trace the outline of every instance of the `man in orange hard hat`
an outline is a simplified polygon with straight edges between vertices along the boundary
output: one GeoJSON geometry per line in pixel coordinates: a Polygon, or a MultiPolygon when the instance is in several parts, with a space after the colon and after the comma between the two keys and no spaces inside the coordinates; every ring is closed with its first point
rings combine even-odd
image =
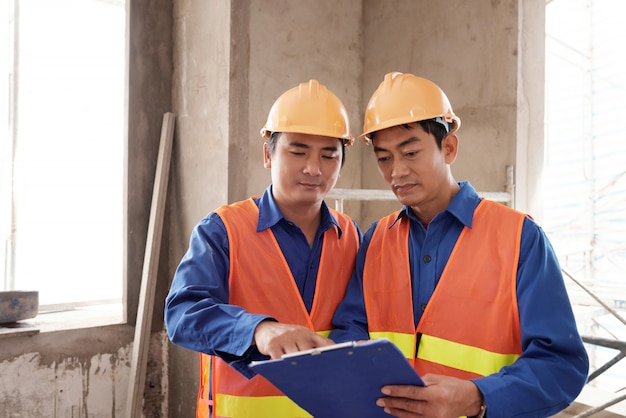
{"type": "Polygon", "coordinates": [[[199,222],[192,232],[189,249],[177,269],[166,301],[165,320],[169,337],[173,343],[201,353],[200,388],[197,403],[197,417],[231,417],[264,416],[277,418],[310,416],[260,375],[255,375],[248,367],[250,360],[275,359],[286,353],[333,344],[328,338],[333,312],[343,296],[353,268],[362,232],[350,218],[327,207],[324,198],[335,185],[345,158],[345,149],[353,143],[346,108],[336,96],[315,79],[284,92],[275,102],[262,129],[264,164],[271,172],[272,182],[262,195],[216,209],[199,222]]]}
{"type": "Polygon", "coordinates": [[[423,379],[425,386],[384,386],[377,404],[390,414],[401,417],[548,417],[567,407],[581,391],[587,377],[588,357],[578,332],[557,259],[544,232],[531,218],[504,205],[481,198],[469,182],[456,182],[450,168],[457,155],[459,139],[456,133],[461,124],[444,92],[433,82],[411,74],[389,73],[371,97],[365,113],[363,139],[373,147],[379,170],[404,208],[374,223],[364,236],[357,258],[355,273],[333,320],[334,330],[329,337],[336,342],[386,337],[396,344],[423,379]]]}

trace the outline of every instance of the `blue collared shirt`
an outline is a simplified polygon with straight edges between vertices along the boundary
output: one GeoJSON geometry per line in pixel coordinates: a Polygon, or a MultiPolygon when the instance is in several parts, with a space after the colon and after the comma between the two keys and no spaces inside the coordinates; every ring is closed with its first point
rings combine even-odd
{"type": "MultiPolygon", "coordinates": [[[[229,242],[223,221],[215,212],[211,212],[197,224],[191,234],[189,248],[178,266],[166,300],[165,321],[168,334],[173,343],[192,350],[219,356],[248,377],[254,374],[247,366],[250,360],[267,359],[251,346],[255,329],[259,322],[269,318],[263,315],[252,314],[240,307],[229,304],[229,242]]],[[[321,208],[321,221],[311,247],[301,229],[283,216],[272,195],[270,184],[261,197],[253,198],[259,209],[257,231],[271,229],[289,266],[306,307],[310,311],[313,301],[324,235],[327,230],[335,228],[340,239],[343,232],[323,201],[321,208]]],[[[357,228],[360,239],[362,232],[357,228]]]]}
{"type": "MultiPolygon", "coordinates": [[[[523,223],[517,279],[517,296],[520,318],[523,354],[513,365],[503,368],[499,373],[473,380],[484,395],[489,416],[502,417],[508,416],[523,417],[549,416],[566,407],[579,393],[586,380],[588,369],[588,358],[578,332],[558,261],[548,240],[541,228],[528,216],[523,223]]],[[[426,227],[419,221],[410,208],[404,206],[398,217],[410,217],[410,230],[408,247],[412,282],[415,325],[419,323],[424,309],[431,297],[463,227],[471,228],[475,209],[481,199],[469,182],[460,182],[460,190],[454,197],[445,211],[438,214],[426,227]]],[[[345,297],[334,316],[333,323],[336,328],[329,337],[336,342],[369,339],[362,289],[362,280],[365,257],[377,222],[366,232],[357,256],[355,272],[352,277],[345,297]]],[[[476,254],[487,258],[489,254],[476,254]]]]}

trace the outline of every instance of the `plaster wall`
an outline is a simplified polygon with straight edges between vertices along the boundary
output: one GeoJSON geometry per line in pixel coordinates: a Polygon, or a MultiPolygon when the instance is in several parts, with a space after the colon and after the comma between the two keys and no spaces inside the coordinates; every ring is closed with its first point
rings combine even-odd
{"type": "MultiPolygon", "coordinates": [[[[515,164],[516,155],[515,150],[518,70],[518,0],[506,0],[487,2],[468,2],[461,0],[449,0],[442,2],[401,0],[390,2],[364,0],[364,31],[363,86],[364,96],[362,110],[386,73],[393,71],[408,72],[434,81],[445,91],[455,112],[462,119],[462,126],[458,132],[460,148],[456,162],[451,167],[457,181],[469,180],[478,191],[504,192],[506,166],[515,164]]],[[[371,149],[365,149],[362,158],[363,188],[388,188],[378,173],[371,149]]],[[[363,225],[369,225],[371,221],[400,207],[395,203],[363,204],[362,215],[363,225]]]]}
{"type": "MultiPolygon", "coordinates": [[[[247,134],[249,154],[245,176],[230,177],[235,181],[245,181],[247,196],[262,193],[270,182],[270,170],[263,168],[262,141],[259,132],[264,125],[270,108],[275,100],[285,91],[311,79],[316,79],[339,97],[347,109],[351,125],[351,132],[355,136],[360,133],[361,118],[362,30],[361,26],[362,6],[361,1],[305,0],[301,1],[283,0],[254,0],[250,3],[249,106],[249,130],[247,134]]],[[[361,188],[360,142],[355,142],[354,146],[346,150],[346,160],[336,187],[343,188],[361,188]]],[[[359,206],[355,201],[345,208],[353,215],[358,214],[359,206]]]]}
{"type": "MultiPolygon", "coordinates": [[[[12,337],[10,343],[5,340],[1,341],[2,350],[0,356],[0,418],[52,418],[85,417],[93,418],[120,417],[124,415],[128,390],[134,328],[124,325],[79,330],[44,333],[27,337],[12,337]]],[[[149,349],[148,367],[143,412],[146,417],[168,417],[166,397],[168,385],[167,337],[163,331],[152,334],[149,349]]]]}
{"type": "Polygon", "coordinates": [[[513,143],[516,149],[515,207],[519,210],[531,214],[539,225],[543,225],[543,202],[542,193],[543,187],[542,180],[545,162],[544,130],[545,108],[544,104],[545,88],[545,5],[543,1],[520,1],[520,12],[517,17],[520,34],[518,41],[519,56],[518,65],[517,102],[517,119],[516,132],[513,143]]]}
{"type": "MultiPolygon", "coordinates": [[[[175,269],[187,248],[191,231],[195,224],[213,209],[228,203],[229,185],[234,178],[243,177],[231,169],[229,150],[231,131],[229,124],[231,84],[230,78],[232,50],[238,46],[231,44],[231,2],[219,0],[204,1],[178,0],[173,2],[173,86],[172,90],[173,111],[177,116],[175,139],[173,149],[168,203],[171,210],[168,217],[170,238],[169,266],[167,278],[168,286],[175,269]]],[[[169,344],[171,370],[169,390],[170,417],[195,417],[195,405],[198,380],[198,354],[184,348],[169,344]]]]}

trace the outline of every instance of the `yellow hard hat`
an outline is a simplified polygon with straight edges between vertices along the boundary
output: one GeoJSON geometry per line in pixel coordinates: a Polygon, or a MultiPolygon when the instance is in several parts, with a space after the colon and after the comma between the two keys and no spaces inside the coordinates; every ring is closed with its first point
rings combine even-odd
{"type": "Polygon", "coordinates": [[[271,108],[266,122],[260,133],[264,139],[268,139],[272,132],[291,132],[325,136],[342,139],[346,146],[351,146],[354,140],[350,133],[349,122],[346,109],[340,99],[316,80],[311,80],[285,92],[276,100],[271,108]]]}
{"type": "Polygon", "coordinates": [[[370,99],[365,112],[363,134],[359,135],[367,142],[371,141],[369,135],[373,132],[399,125],[431,119],[438,119],[441,123],[445,121],[448,132],[454,132],[460,128],[461,120],[454,113],[447,97],[443,90],[431,81],[408,73],[393,72],[385,75],[384,79],[370,99]],[[451,128],[447,125],[451,123],[451,128]]]}

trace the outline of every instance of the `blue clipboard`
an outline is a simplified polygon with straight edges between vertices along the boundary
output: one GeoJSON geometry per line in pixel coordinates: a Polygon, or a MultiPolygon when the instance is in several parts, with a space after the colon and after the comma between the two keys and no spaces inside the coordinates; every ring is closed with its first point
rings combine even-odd
{"type": "Polygon", "coordinates": [[[398,348],[387,339],[377,339],[358,344],[353,342],[343,343],[285,355],[282,359],[253,362],[249,365],[253,370],[262,375],[302,408],[315,417],[324,418],[343,418],[347,417],[372,418],[389,418],[383,409],[375,404],[376,399],[384,396],[380,390],[382,386],[390,384],[424,386],[423,381],[398,348]]]}

